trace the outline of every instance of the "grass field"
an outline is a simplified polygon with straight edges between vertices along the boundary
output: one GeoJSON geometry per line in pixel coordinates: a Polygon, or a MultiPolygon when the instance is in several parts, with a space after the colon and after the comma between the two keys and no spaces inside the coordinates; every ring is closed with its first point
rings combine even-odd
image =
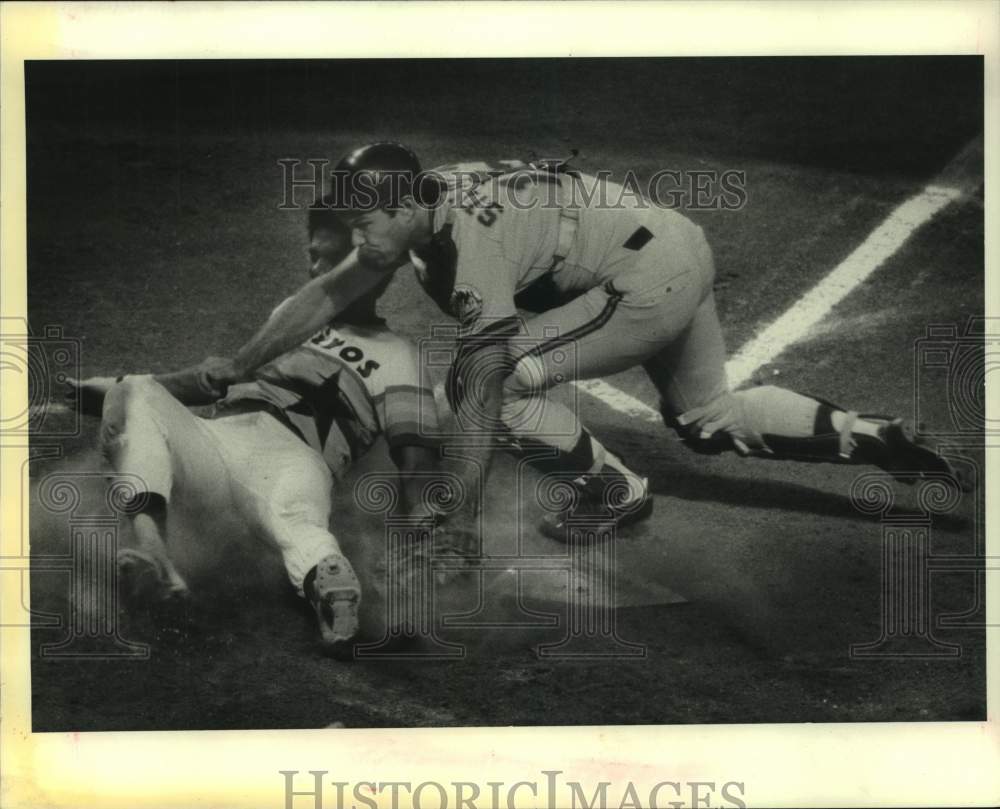
{"type": "MultiPolygon", "coordinates": [[[[281,158],[330,158],[368,140],[390,138],[410,143],[426,164],[581,152],[579,168],[649,176],[659,168],[745,170],[748,202],[741,210],[689,212],[705,228],[716,255],[721,316],[731,350],[746,343],[842,261],[899,205],[931,182],[982,130],[982,62],[972,58],[609,61],[215,64],[35,63],[28,68],[28,315],[36,332],[51,324],[80,342],[84,374],[162,371],[237,349],[271,308],[305,279],[304,213],[282,210],[281,158]]],[[[581,417],[650,479],[657,507],[651,520],[623,531],[616,549],[625,605],[615,612],[619,637],[647,648],[641,659],[582,660],[540,659],[533,648],[560,635],[522,629],[451,630],[467,649],[460,661],[334,661],[319,654],[310,617],[286,590],[276,560],[231,558],[223,572],[201,571],[190,624],[123,615],[123,636],[152,644],[149,660],[68,660],[38,656],[39,644],[57,642],[66,629],[33,629],[32,708],[35,731],[371,726],[973,720],[986,717],[985,645],[975,572],[933,574],[931,615],[971,612],[971,617],[932,630],[940,641],[960,645],[960,656],[925,659],[851,657],[850,646],[879,638],[883,522],[854,508],[849,492],[861,469],[692,455],[664,428],[630,419],[581,393],[581,417]],[[688,604],[663,604],[663,586],[684,595],[688,604]]],[[[811,331],[759,372],[762,378],[864,411],[938,414],[927,430],[948,433],[948,386],[917,374],[917,342],[931,324],[964,324],[984,312],[982,184],[974,182],[811,331]]],[[[981,553],[982,489],[929,522],[934,555],[981,553]]],[[[379,307],[394,328],[416,339],[440,316],[410,277],[400,274],[379,307]]],[[[33,481],[55,470],[97,470],[96,421],[85,421],[80,435],[60,440],[63,458],[33,463],[33,481]]],[[[31,542],[36,559],[66,552],[66,521],[32,503],[31,542]]],[[[353,508],[349,484],[338,491],[334,530],[350,548],[380,528],[353,508]]],[[[38,568],[32,575],[33,609],[66,614],[69,580],[38,568]]],[[[652,387],[638,371],[608,379],[615,387],[655,408],[652,387]]],[[[513,516],[498,498],[485,515],[500,544],[513,516]]],[[[949,439],[973,465],[982,462],[982,434],[949,439]]],[[[921,514],[916,490],[897,487],[897,517],[921,514]]],[[[183,529],[221,547],[226,527],[210,521],[183,529]]],[[[380,452],[362,470],[386,461],[380,452]]],[[[501,464],[500,485],[513,473],[501,464]]]]}

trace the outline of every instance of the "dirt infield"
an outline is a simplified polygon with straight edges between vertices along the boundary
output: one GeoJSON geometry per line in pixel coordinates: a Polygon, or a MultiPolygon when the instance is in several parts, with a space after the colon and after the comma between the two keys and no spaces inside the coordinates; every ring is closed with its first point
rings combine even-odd
{"type": "MultiPolygon", "coordinates": [[[[717,292],[728,343],[736,349],[787,308],[858,245],[897,205],[918,191],[982,130],[982,64],[978,59],[493,61],[394,63],[32,64],[28,70],[28,299],[31,327],[57,326],[79,344],[83,374],[164,371],[238,348],[272,307],[306,278],[304,212],[279,209],[283,193],[280,159],[336,158],[359,142],[390,137],[411,144],[426,164],[581,152],[580,168],[650,176],[656,169],[745,171],[748,203],[738,211],[690,211],[708,233],[719,271],[717,292]]],[[[979,573],[934,572],[929,603],[934,638],[961,654],[926,658],[851,656],[849,649],[881,636],[882,536],[887,524],[919,521],[926,508],[917,488],[897,487],[893,514],[862,513],[851,500],[860,469],[691,454],[663,426],[640,423],[580,393],[583,421],[651,479],[657,507],[651,520],[623,531],[615,550],[621,577],[616,629],[623,648],[643,647],[643,656],[583,659],[539,657],[536,647],[562,638],[568,616],[556,599],[535,608],[556,615],[558,626],[445,628],[440,636],[465,650],[457,659],[334,661],[319,654],[310,615],[288,590],[277,559],[227,550],[230,529],[217,515],[177,528],[220,553],[194,568],[195,601],[186,615],[121,614],[121,637],[151,645],[148,659],[88,660],[41,656],[39,647],[62,639],[67,627],[32,629],[33,731],[412,726],[968,720],[986,718],[985,649],[979,573]],[[665,603],[673,590],[688,603],[665,603]]],[[[785,352],[757,376],[861,410],[937,414],[927,430],[949,431],[949,388],[923,373],[918,343],[931,324],[964,324],[983,313],[983,189],[948,207],[845,300],[808,339],[785,352]]],[[[67,517],[47,511],[35,496],[31,516],[33,610],[67,616],[68,576],[44,569],[70,545],[67,517]]],[[[934,558],[982,553],[982,486],[959,504],[924,520],[934,558]]],[[[440,316],[411,278],[400,275],[379,308],[399,332],[420,339],[440,316]]],[[[79,435],[33,442],[60,446],[63,457],[32,462],[32,485],[57,472],[100,471],[95,420],[83,420],[79,435]]],[[[377,519],[357,513],[349,480],[337,493],[334,530],[352,552],[365,557],[383,532],[377,519]]],[[[496,497],[487,508],[488,541],[506,548],[518,520],[530,526],[538,513],[496,497]]],[[[609,379],[618,388],[655,408],[654,390],[640,372],[609,379]]],[[[505,621],[514,614],[502,579],[485,577],[482,590],[505,621]]],[[[950,438],[970,466],[981,468],[983,435],[950,438]]],[[[455,595],[456,608],[474,610],[478,582],[455,595]]],[[[496,485],[512,487],[514,467],[504,461],[496,485]]],[[[357,473],[388,462],[381,448],[357,473]]]]}

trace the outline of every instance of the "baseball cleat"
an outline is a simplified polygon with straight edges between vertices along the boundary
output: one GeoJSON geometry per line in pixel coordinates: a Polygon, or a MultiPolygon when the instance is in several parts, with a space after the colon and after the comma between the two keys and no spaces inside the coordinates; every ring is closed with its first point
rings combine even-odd
{"type": "Polygon", "coordinates": [[[323,644],[333,651],[342,651],[358,632],[361,595],[360,583],[351,565],[345,557],[339,554],[330,554],[308,572],[302,588],[317,617],[323,644]]]}
{"type": "Polygon", "coordinates": [[[581,497],[572,506],[558,514],[546,515],[541,522],[540,531],[548,537],[564,542],[568,541],[570,528],[576,528],[588,534],[600,535],[648,518],[653,512],[653,500],[648,491],[648,479],[635,479],[641,483],[641,489],[637,491],[633,482],[618,473],[603,473],[577,483],[581,497]]]}
{"type": "Polygon", "coordinates": [[[850,459],[855,462],[872,464],[888,472],[898,481],[911,485],[928,474],[952,476],[963,490],[967,490],[967,482],[952,465],[933,448],[905,428],[902,419],[867,416],[860,416],[869,421],[882,422],[877,431],[877,437],[859,433],[852,434],[851,441],[850,459]]]}

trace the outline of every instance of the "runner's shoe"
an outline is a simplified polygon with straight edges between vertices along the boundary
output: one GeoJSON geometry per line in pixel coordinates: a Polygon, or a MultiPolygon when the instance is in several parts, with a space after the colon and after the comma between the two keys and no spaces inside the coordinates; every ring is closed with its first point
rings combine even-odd
{"type": "Polygon", "coordinates": [[[356,634],[359,626],[359,609],[361,598],[360,583],[351,565],[345,557],[339,554],[330,554],[309,571],[302,586],[307,599],[315,611],[324,645],[334,652],[343,651],[356,634]]]}

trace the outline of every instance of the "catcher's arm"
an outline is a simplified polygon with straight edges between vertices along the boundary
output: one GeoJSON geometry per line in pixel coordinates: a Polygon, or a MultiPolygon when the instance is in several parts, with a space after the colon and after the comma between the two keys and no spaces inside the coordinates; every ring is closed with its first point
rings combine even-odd
{"type": "Polygon", "coordinates": [[[313,279],[305,285],[274,313],[264,325],[237,353],[231,361],[215,364],[208,372],[208,380],[218,391],[224,391],[229,384],[249,379],[257,368],[305,341],[353,302],[375,287],[394,267],[382,272],[362,266],[359,262],[357,250],[353,250],[346,258],[330,271],[313,279]]]}

